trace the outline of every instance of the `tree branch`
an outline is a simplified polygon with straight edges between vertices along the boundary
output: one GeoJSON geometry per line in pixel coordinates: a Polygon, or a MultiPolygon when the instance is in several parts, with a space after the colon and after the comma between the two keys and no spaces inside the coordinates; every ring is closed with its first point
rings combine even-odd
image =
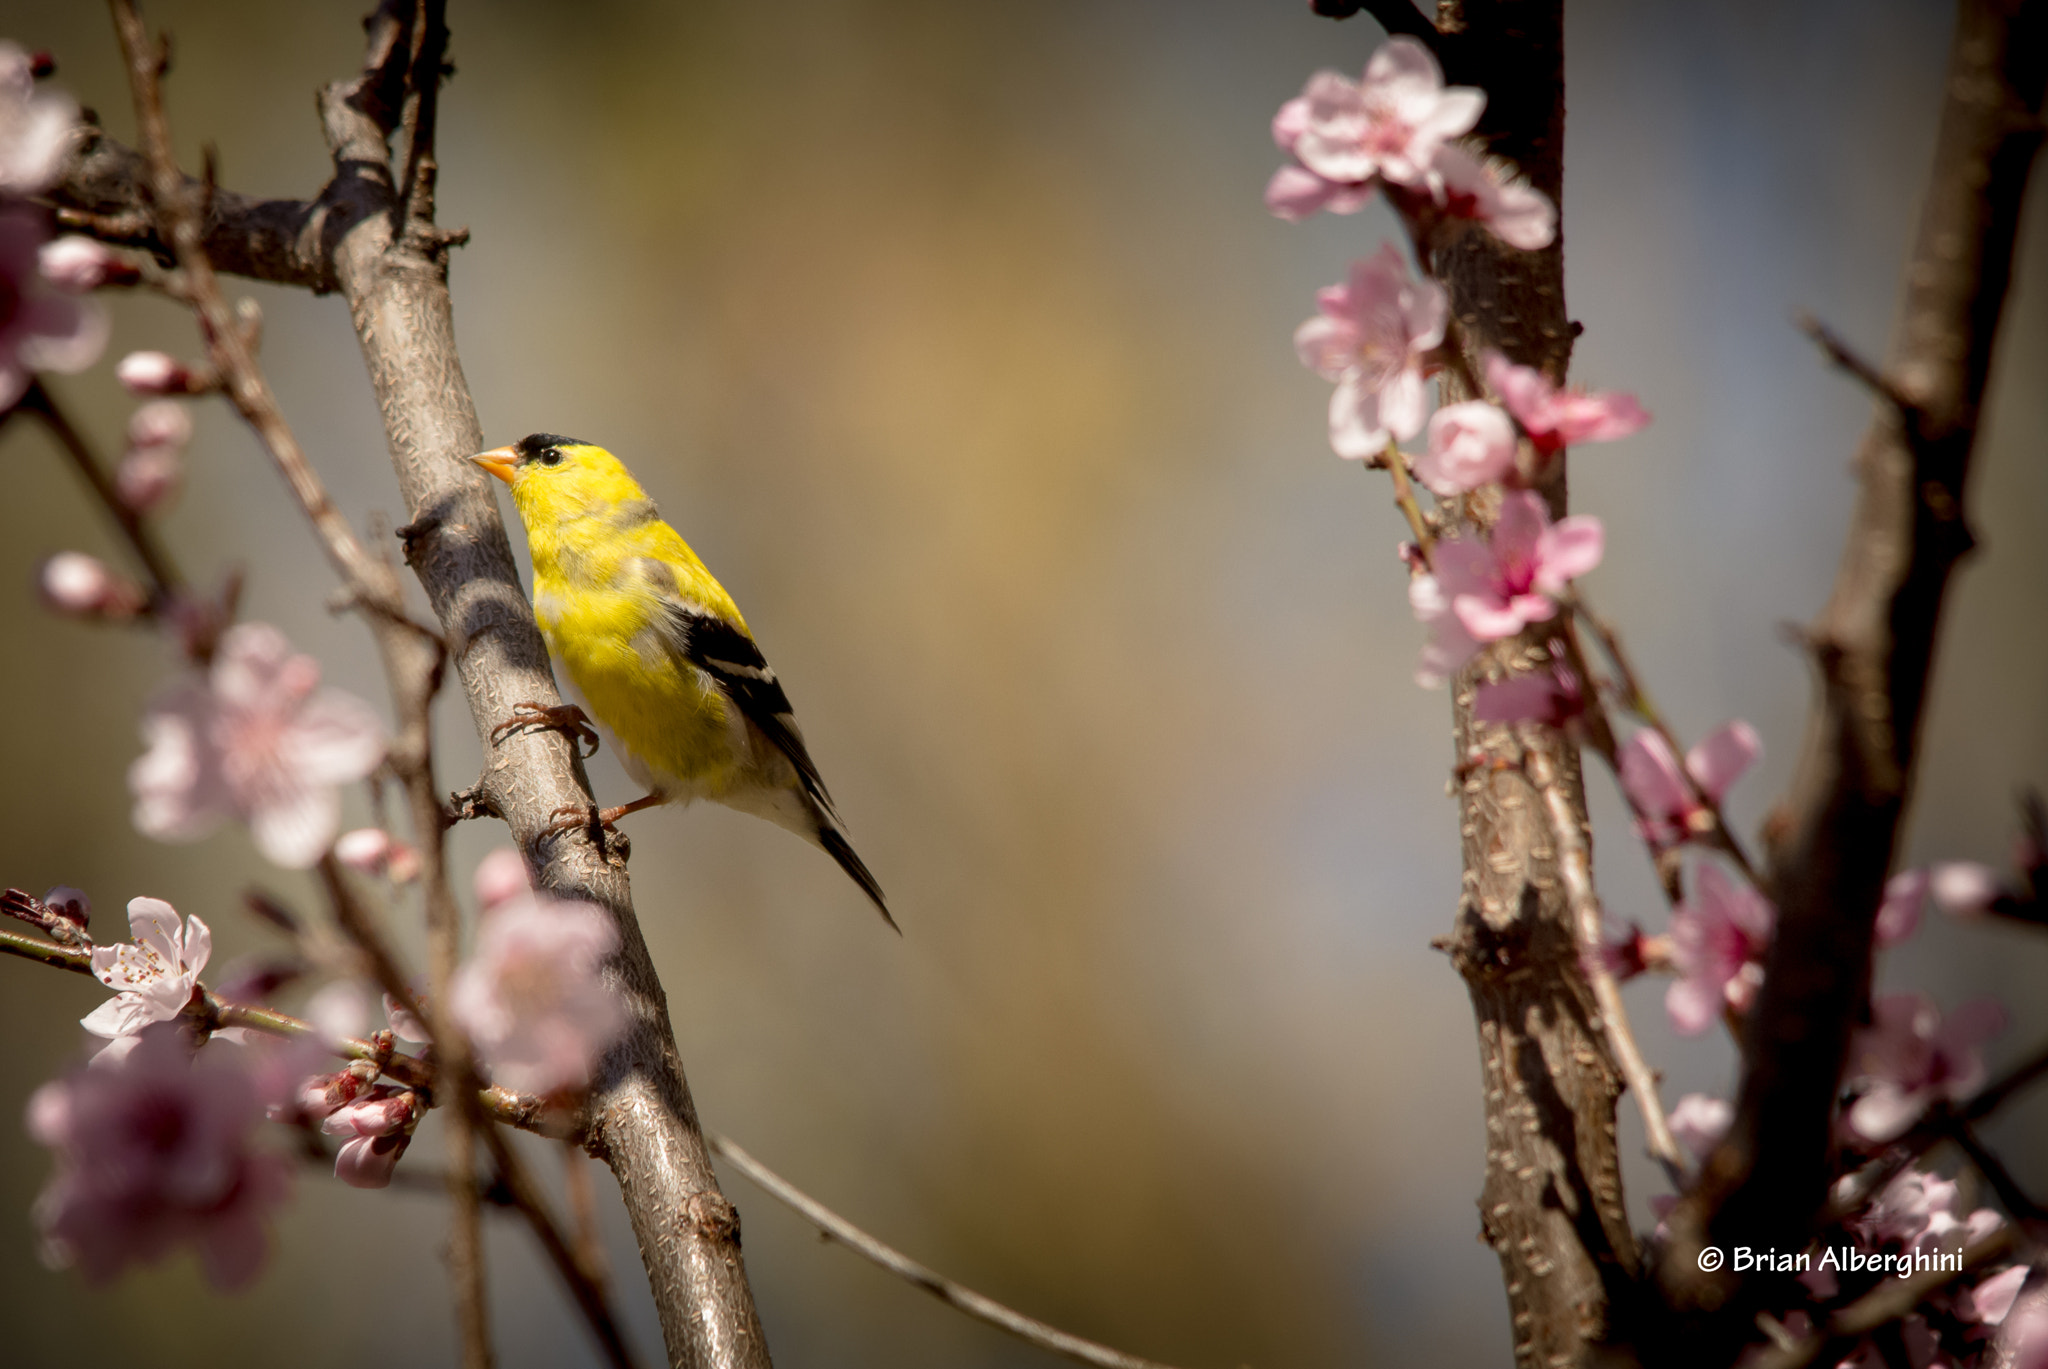
{"type": "Polygon", "coordinates": [[[1875,920],[1910,791],[1938,621],[1950,572],[1971,544],[1961,505],[1993,344],[2009,281],[2018,214],[2041,131],[2039,112],[2048,75],[2048,0],[1964,0],[1959,7],[1933,172],[1906,281],[1901,318],[1882,377],[1886,399],[1857,456],[1862,488],[1833,594],[1810,634],[1821,682],[1796,778],[1773,823],[1767,888],[1780,914],[1757,1006],[1750,1015],[1735,1124],[1671,1217],[1658,1282],[1680,1321],[1673,1340],[1700,1363],[1725,1359],[1744,1323],[1739,1279],[1700,1274],[1696,1256],[1706,1244],[1798,1248],[1827,1198],[1832,1110],[1851,1031],[1866,1011],[1875,920]],[[1899,398],[1918,410],[1918,424],[1900,423],[1899,398]],[[1705,1336],[1685,1333],[1710,1320],[1719,1328],[1705,1336]]]}

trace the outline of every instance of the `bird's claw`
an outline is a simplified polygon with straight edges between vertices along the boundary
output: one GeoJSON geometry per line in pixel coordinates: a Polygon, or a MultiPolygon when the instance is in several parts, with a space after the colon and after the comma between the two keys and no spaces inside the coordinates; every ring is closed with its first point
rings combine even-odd
{"type": "Polygon", "coordinates": [[[515,704],[513,716],[495,726],[490,734],[493,745],[499,744],[505,736],[531,728],[560,731],[569,737],[579,759],[586,759],[595,755],[599,747],[599,737],[581,708],[572,704],[550,706],[528,701],[515,704]]]}
{"type": "Polygon", "coordinates": [[[540,834],[542,838],[552,837],[587,827],[595,838],[606,832],[615,831],[615,817],[608,816],[608,811],[593,805],[588,806],[571,804],[556,809],[550,816],[550,821],[540,834]]]}

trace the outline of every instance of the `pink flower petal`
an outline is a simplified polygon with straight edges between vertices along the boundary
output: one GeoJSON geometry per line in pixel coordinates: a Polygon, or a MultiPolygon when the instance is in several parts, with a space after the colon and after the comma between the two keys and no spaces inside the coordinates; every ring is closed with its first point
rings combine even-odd
{"type": "Polygon", "coordinates": [[[1910,938],[1917,929],[1930,880],[1926,870],[1915,869],[1901,872],[1887,881],[1882,902],[1875,919],[1875,939],[1879,948],[1896,945],[1910,938]]]}
{"type": "Polygon", "coordinates": [[[1758,758],[1762,751],[1760,737],[1747,722],[1737,719],[1716,730],[1687,753],[1686,770],[1703,790],[1717,801],[1758,758]]]}
{"type": "Polygon", "coordinates": [[[1574,515],[1559,521],[1543,534],[1538,547],[1539,568],[1536,580],[1538,588],[1553,595],[1562,593],[1569,581],[1589,572],[1600,564],[1604,550],[1604,529],[1600,519],[1591,515],[1574,515]]]}

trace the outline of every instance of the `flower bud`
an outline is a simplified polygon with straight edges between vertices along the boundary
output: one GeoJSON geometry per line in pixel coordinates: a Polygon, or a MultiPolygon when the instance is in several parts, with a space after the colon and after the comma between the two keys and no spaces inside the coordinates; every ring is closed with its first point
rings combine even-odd
{"type": "Polygon", "coordinates": [[[483,911],[491,911],[530,891],[531,887],[524,861],[517,850],[502,847],[487,855],[475,871],[474,884],[477,901],[483,911]]]}
{"type": "Polygon", "coordinates": [[[68,921],[81,930],[85,929],[89,921],[91,906],[89,898],[83,891],[72,886],[54,886],[43,895],[42,903],[49,912],[68,921]]]}
{"type": "Polygon", "coordinates": [[[136,447],[126,454],[116,470],[114,480],[116,494],[125,506],[138,514],[152,512],[166,505],[176,493],[182,481],[183,465],[177,448],[166,446],[136,447]]]}
{"type": "Polygon", "coordinates": [[[76,293],[83,293],[109,285],[133,285],[141,279],[140,270],[101,243],[83,236],[71,235],[45,243],[39,250],[39,268],[44,277],[59,288],[76,293]]]}
{"type": "Polygon", "coordinates": [[[185,404],[164,400],[156,400],[139,406],[131,416],[128,425],[128,442],[133,449],[166,447],[180,449],[189,444],[193,433],[193,422],[185,404]]]}
{"type": "Polygon", "coordinates": [[[158,396],[207,393],[217,384],[211,376],[188,366],[167,354],[159,351],[139,351],[125,356],[116,368],[117,380],[132,393],[142,396],[158,396]]]}
{"type": "Polygon", "coordinates": [[[147,607],[148,597],[139,586],[119,575],[98,559],[80,552],[66,551],[47,557],[36,574],[39,594],[50,609],[69,616],[120,619],[136,617],[147,607]]]}

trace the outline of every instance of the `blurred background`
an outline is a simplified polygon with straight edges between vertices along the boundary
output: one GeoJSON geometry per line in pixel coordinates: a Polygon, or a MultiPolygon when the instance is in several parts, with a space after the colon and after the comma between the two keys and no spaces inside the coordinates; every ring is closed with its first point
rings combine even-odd
{"type": "MultiPolygon", "coordinates": [[[[848,1217],[951,1276],[1077,1332],[1192,1368],[1508,1361],[1497,1261],[1476,1238],[1481,1116],[1467,995],[1428,939],[1447,930],[1458,886],[1445,697],[1411,684],[1416,651],[1385,484],[1328,452],[1324,384],[1295,362],[1289,337],[1320,287],[1394,231],[1380,211],[1289,227],[1263,211],[1271,113],[1320,66],[1356,73],[1382,36],[1369,19],[1317,20],[1299,1],[589,3],[452,5],[456,75],[442,102],[442,220],[475,233],[452,267],[462,354],[490,442],[550,429],[615,448],[737,597],[796,701],[817,758],[906,932],[891,936],[827,858],[767,825],[713,807],[635,817],[634,885],[704,1119],[848,1217]]],[[[1880,355],[1931,154],[1950,12],[1907,0],[1645,6],[1590,0],[1570,7],[1566,238],[1578,381],[1637,392],[1657,420],[1643,436],[1574,456],[1575,505],[1607,519],[1609,555],[1589,591],[1622,626],[1683,735],[1747,716],[1771,749],[1732,804],[1751,828],[1788,775],[1809,685],[1779,626],[1816,610],[1833,575],[1867,403],[1790,326],[1805,308],[1880,355]]],[[[31,1089],[78,1058],[92,984],[11,961],[0,972],[0,1313],[9,1365],[451,1363],[437,1199],[350,1191],[308,1168],[256,1289],[221,1299],[184,1256],[98,1291],[37,1263],[28,1211],[48,1164],[13,1120],[31,1089]]],[[[135,719],[176,667],[163,643],[49,618],[28,590],[37,559],[65,546],[119,555],[52,445],[26,421],[0,431],[0,619],[9,647],[0,883],[85,887],[111,940],[128,897],[151,893],[213,922],[221,962],[276,944],[236,908],[252,882],[313,909],[311,883],[265,866],[239,829],[181,848],[142,840],[125,819],[135,719]]],[[[1955,583],[1908,857],[2006,860],[2017,787],[2048,782],[2048,461],[2048,220],[2030,206],[1970,506],[1983,545],[1955,583]]],[[[328,172],[310,93],[360,60],[360,2],[152,4],[176,39],[171,111],[188,166],[209,140],[235,189],[301,197],[328,172]]],[[[729,1174],[772,1351],[784,1366],[1034,1366],[1052,1362],[877,1272],[729,1174]]],[[[216,405],[203,405],[187,490],[164,532],[195,579],[249,567],[248,614],[281,624],[336,682],[384,705],[363,629],[324,610],[331,575],[250,437],[216,405]]],[[[264,360],[305,445],[360,526],[405,521],[342,303],[245,285],[267,313],[264,360]]],[[[2043,944],[2002,928],[1931,925],[1883,969],[1949,1005],[1994,992],[2017,1016],[1994,1059],[2041,1038],[2043,944]]],[[[520,1230],[498,1219],[489,1252],[498,1352],[506,1366],[596,1363],[584,1333],[520,1230]]],[[[14,0],[0,29],[60,57],[60,80],[124,139],[133,128],[104,13],[74,0],[14,0]]],[[[113,457],[129,407],[109,377],[125,349],[197,350],[189,320],[163,301],[120,300],[107,362],[54,385],[113,457]]],[[[1667,1096],[1729,1086],[1728,1042],[1672,1038],[1656,983],[1628,993],[1667,1096]]],[[[1662,905],[1605,777],[1595,776],[1603,887],[1614,915],[1662,927],[1662,905]]],[[[660,1344],[622,1212],[599,1175],[618,1296],[649,1363],[660,1344]]],[[[2024,1179],[2048,1186],[2039,1097],[1994,1130],[2024,1179]]],[[[447,699],[440,759],[450,789],[480,765],[468,717],[447,699]]],[[[1633,1212],[1659,1190],[1623,1105],[1633,1212]]],[[[463,877],[503,830],[476,823],[455,834],[463,877]]],[[[637,792],[604,755],[591,770],[607,803],[637,792]]]]}

